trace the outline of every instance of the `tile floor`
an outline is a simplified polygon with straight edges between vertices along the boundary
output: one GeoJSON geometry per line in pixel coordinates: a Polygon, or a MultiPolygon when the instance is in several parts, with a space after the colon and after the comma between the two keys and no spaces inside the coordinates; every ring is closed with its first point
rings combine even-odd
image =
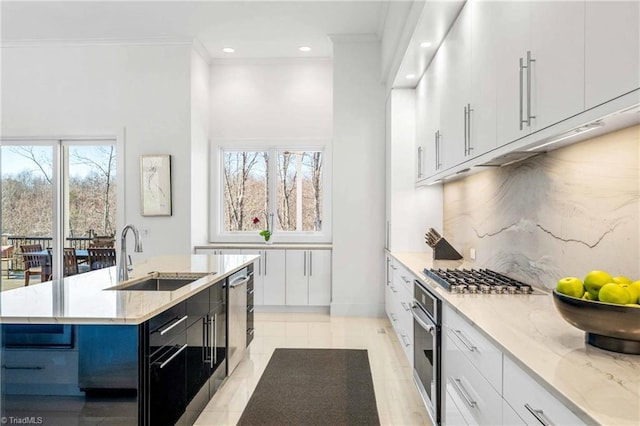
{"type": "Polygon", "coordinates": [[[367,349],[370,363],[380,421],[384,425],[431,425],[430,421],[412,379],[412,370],[393,331],[392,327],[386,318],[374,318],[332,317],[326,314],[255,313],[255,337],[242,361],[212,399],[196,422],[195,426],[232,425],[236,424],[275,348],[279,347],[300,348],[332,348],[367,349]]]}

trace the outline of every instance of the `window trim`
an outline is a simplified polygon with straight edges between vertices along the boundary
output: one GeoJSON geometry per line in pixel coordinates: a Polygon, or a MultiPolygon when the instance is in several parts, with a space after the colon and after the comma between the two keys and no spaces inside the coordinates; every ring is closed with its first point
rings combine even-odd
{"type": "MultiPolygon", "coordinates": [[[[271,151],[275,153],[282,150],[309,151],[321,151],[323,155],[323,169],[322,178],[323,198],[322,202],[323,222],[321,231],[277,231],[273,234],[272,241],[276,243],[331,243],[331,149],[329,141],[325,139],[288,139],[284,138],[275,140],[265,139],[256,140],[236,139],[213,140],[211,152],[210,171],[210,208],[209,243],[259,243],[264,244],[264,239],[255,231],[223,231],[223,187],[223,151],[271,151]]],[[[274,174],[278,171],[276,161],[270,161],[269,173],[274,174]]],[[[269,190],[272,194],[276,193],[276,179],[271,179],[269,190]]],[[[270,209],[275,210],[275,203],[270,209]]]]}

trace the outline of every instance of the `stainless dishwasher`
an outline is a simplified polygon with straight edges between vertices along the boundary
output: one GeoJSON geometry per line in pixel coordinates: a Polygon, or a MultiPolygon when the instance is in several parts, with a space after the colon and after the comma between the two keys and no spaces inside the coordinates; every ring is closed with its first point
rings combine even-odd
{"type": "Polygon", "coordinates": [[[249,272],[248,268],[245,268],[228,277],[228,323],[227,343],[228,347],[227,352],[228,361],[227,366],[227,375],[231,374],[240,361],[246,348],[247,332],[247,284],[251,278],[253,272],[249,272]]]}

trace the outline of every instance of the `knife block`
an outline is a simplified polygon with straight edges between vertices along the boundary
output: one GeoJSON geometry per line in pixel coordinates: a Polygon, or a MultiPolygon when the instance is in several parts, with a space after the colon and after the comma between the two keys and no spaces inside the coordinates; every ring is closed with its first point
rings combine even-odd
{"type": "MultiPolygon", "coordinates": [[[[434,244],[430,244],[428,241],[427,243],[433,250],[433,260],[458,260],[464,257],[454,248],[451,245],[444,237],[439,237],[434,244]]],[[[433,242],[433,239],[429,240],[433,242]]]]}
{"type": "Polygon", "coordinates": [[[443,237],[438,240],[433,248],[433,256],[434,260],[458,260],[464,257],[454,248],[451,245],[444,237],[443,237]]]}

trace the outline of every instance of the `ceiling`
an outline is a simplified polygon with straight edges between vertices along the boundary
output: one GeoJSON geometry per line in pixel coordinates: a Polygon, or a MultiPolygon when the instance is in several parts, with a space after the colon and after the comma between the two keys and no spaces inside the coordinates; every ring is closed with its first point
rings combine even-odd
{"type": "Polygon", "coordinates": [[[1,38],[3,46],[43,43],[96,42],[189,42],[197,38],[212,58],[245,58],[332,57],[332,50],[328,35],[363,34],[381,35],[386,13],[387,0],[371,1],[267,1],[235,1],[32,1],[1,1],[1,38]],[[299,52],[298,46],[311,46],[311,52],[299,52]],[[222,52],[222,47],[232,47],[236,51],[231,54],[222,52]]]}

